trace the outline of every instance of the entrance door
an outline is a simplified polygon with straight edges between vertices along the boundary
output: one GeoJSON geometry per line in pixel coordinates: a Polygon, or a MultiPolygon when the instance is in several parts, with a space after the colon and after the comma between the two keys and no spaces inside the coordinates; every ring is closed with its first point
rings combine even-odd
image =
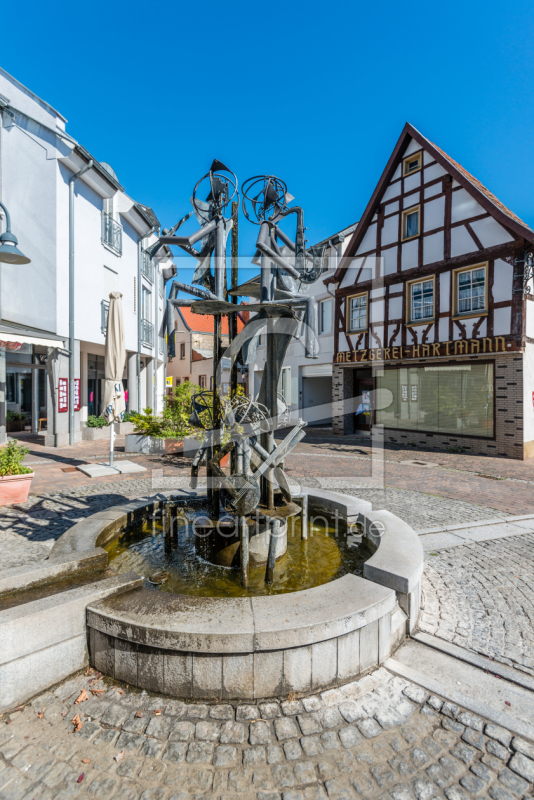
{"type": "Polygon", "coordinates": [[[355,393],[357,400],[357,410],[361,412],[355,414],[355,431],[370,431],[372,423],[373,415],[372,400],[375,386],[375,382],[373,378],[358,378],[356,374],[355,379],[355,393]]]}

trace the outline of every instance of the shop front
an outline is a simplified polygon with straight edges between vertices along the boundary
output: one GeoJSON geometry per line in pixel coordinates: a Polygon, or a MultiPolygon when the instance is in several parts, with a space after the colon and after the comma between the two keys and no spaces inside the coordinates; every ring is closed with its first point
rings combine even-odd
{"type": "Polygon", "coordinates": [[[475,347],[469,342],[447,342],[425,347],[425,358],[421,358],[423,348],[419,346],[338,353],[334,357],[334,386],[333,399],[338,412],[334,418],[334,432],[343,435],[370,432],[384,437],[385,442],[484,454],[519,458],[530,457],[523,432],[524,396],[524,353],[512,342],[502,337],[473,340],[475,347]]]}

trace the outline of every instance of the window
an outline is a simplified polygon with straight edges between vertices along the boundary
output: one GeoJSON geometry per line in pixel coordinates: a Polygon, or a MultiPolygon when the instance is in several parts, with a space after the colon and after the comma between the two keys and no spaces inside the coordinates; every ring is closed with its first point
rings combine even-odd
{"type": "Polygon", "coordinates": [[[416,172],[421,169],[421,164],[422,150],[421,152],[409,156],[403,160],[403,175],[406,176],[416,172]]]}
{"type": "Polygon", "coordinates": [[[417,323],[418,321],[431,320],[434,318],[434,277],[426,280],[409,282],[407,286],[408,298],[408,322],[417,323]]]}
{"type": "Polygon", "coordinates": [[[362,331],[367,329],[367,316],[368,296],[367,292],[360,295],[348,298],[348,331],[353,332],[362,331]]]}
{"type": "Polygon", "coordinates": [[[151,316],[151,292],[147,288],[143,286],[142,289],[142,318],[150,322],[151,316]]]}
{"type": "Polygon", "coordinates": [[[420,207],[418,206],[405,210],[402,215],[402,240],[407,240],[419,235],[419,227],[420,207]]]}
{"type": "Polygon", "coordinates": [[[105,198],[103,204],[101,226],[101,241],[108,247],[118,255],[122,255],[122,227],[114,220],[113,213],[113,198],[105,198]]]}
{"type": "Polygon", "coordinates": [[[391,396],[391,404],[385,408],[376,408],[376,422],[388,428],[449,434],[492,438],[494,434],[494,363],[458,363],[453,365],[393,368],[384,370],[383,376],[377,376],[377,389],[387,389],[392,394],[383,393],[387,397],[391,396]]]}
{"type": "Polygon", "coordinates": [[[180,346],[180,359],[185,359],[185,343],[181,343],[180,346]]]}
{"type": "Polygon", "coordinates": [[[282,397],[287,406],[291,404],[291,367],[284,367],[281,371],[278,389],[278,392],[282,397]]]}
{"type": "Polygon", "coordinates": [[[207,376],[205,375],[200,375],[199,378],[199,385],[201,389],[206,389],[207,385],[207,376]]]}
{"type": "Polygon", "coordinates": [[[319,303],[319,333],[322,334],[331,332],[332,324],[332,300],[328,299],[319,303]]]}
{"type": "Polygon", "coordinates": [[[487,288],[486,271],[486,265],[479,265],[474,268],[463,270],[459,270],[455,272],[455,281],[456,285],[455,294],[455,311],[457,315],[471,314],[475,314],[487,311],[487,303],[486,292],[487,288]]]}

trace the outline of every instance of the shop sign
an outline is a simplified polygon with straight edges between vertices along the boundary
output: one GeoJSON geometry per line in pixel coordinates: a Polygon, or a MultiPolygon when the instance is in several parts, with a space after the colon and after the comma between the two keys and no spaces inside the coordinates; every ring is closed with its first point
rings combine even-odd
{"type": "Polygon", "coordinates": [[[173,385],[173,377],[171,376],[167,377],[166,378],[166,386],[168,387],[172,387],[173,385]]]}
{"type": "Polygon", "coordinates": [[[364,349],[334,353],[333,363],[342,363],[376,361],[381,362],[407,359],[445,357],[518,351],[520,349],[515,341],[506,341],[504,337],[498,336],[479,339],[449,341],[430,344],[364,349]]]}
{"type": "Polygon", "coordinates": [[[68,378],[58,378],[58,412],[60,413],[68,411],[68,378]]]}

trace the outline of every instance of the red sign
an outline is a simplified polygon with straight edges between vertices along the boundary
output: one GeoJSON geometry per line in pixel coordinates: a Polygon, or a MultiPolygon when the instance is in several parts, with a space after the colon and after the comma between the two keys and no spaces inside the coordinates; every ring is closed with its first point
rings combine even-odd
{"type": "Polygon", "coordinates": [[[68,412],[68,378],[58,378],[58,412],[68,412]]]}
{"type": "Polygon", "coordinates": [[[74,379],[74,411],[80,411],[81,406],[80,387],[80,379],[74,379]]]}
{"type": "Polygon", "coordinates": [[[534,406],[534,392],[532,392],[533,408],[534,406]]]}

